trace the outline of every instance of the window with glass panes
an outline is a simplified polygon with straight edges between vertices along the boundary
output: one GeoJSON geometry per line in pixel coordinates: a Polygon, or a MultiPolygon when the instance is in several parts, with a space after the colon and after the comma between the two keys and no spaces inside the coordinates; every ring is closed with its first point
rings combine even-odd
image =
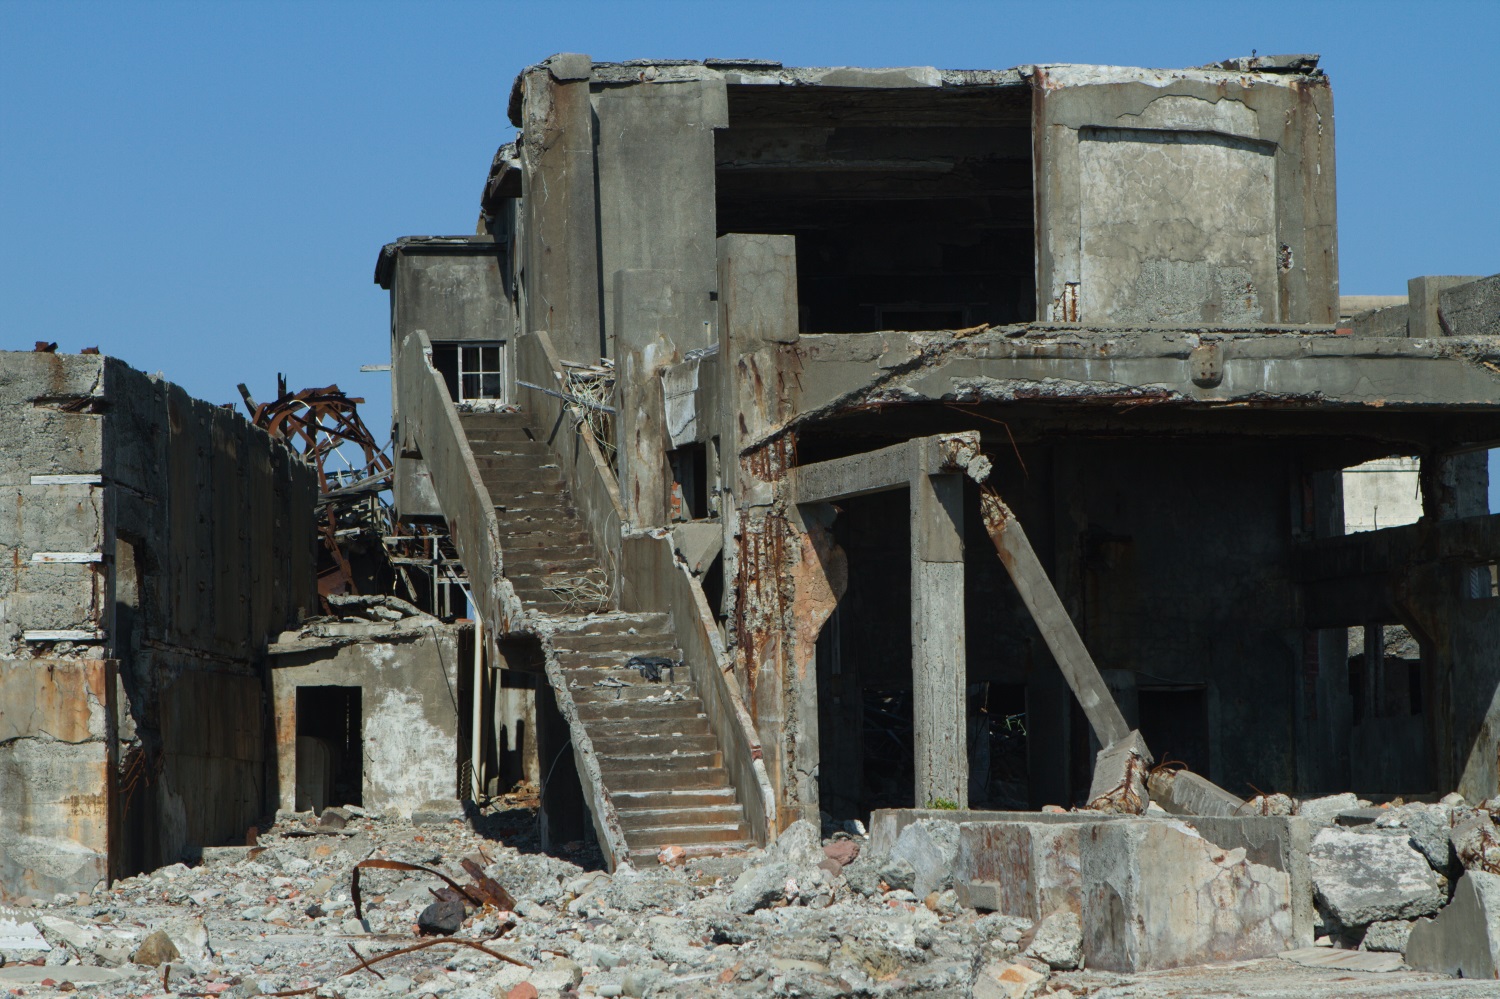
{"type": "Polygon", "coordinates": [[[497,343],[461,345],[459,349],[458,377],[461,401],[501,399],[504,394],[503,348],[497,343]]]}

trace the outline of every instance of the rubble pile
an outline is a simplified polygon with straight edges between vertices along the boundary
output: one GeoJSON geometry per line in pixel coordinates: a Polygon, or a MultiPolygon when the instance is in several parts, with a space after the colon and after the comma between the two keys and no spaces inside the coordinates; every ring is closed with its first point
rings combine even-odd
{"type": "MultiPolygon", "coordinates": [[[[396,996],[491,999],[586,996],[980,996],[1001,999],[1177,995],[1172,991],[1136,991],[1148,978],[1085,970],[1084,933],[1078,913],[1063,909],[1032,919],[965,908],[954,888],[957,825],[922,819],[906,827],[885,855],[875,856],[869,838],[839,830],[826,840],[812,823],[796,822],[765,850],[611,874],[486,838],[462,821],[426,825],[383,819],[351,806],[286,816],[252,846],[209,848],[196,866],[177,864],[82,895],[20,901],[0,911],[0,988],[19,996],[188,997],[314,996],[371,999],[396,996]]],[[[1343,945],[1393,951],[1422,945],[1468,977],[1484,972],[1474,939],[1475,911],[1495,925],[1500,878],[1482,869],[1495,827],[1487,809],[1447,803],[1337,812],[1316,835],[1310,857],[1324,927],[1343,945]]],[[[1313,986],[1323,972],[1274,960],[1233,965],[1249,976],[1313,986]]]]}

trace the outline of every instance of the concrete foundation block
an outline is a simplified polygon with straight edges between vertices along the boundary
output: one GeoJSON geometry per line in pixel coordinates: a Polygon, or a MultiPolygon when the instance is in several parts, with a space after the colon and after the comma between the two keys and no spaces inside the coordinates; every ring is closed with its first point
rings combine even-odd
{"type": "Polygon", "coordinates": [[[1138,971],[1270,956],[1291,948],[1294,938],[1289,876],[1285,872],[1248,861],[1243,847],[1224,851],[1184,824],[1173,821],[1128,821],[1091,824],[1080,829],[1083,943],[1087,967],[1115,971],[1138,971]]]}
{"type": "Polygon", "coordinates": [[[1468,978],[1492,979],[1500,976],[1500,876],[1470,871],[1460,879],[1451,902],[1433,919],[1419,920],[1407,939],[1405,962],[1416,970],[1431,971],[1468,978]]]}
{"type": "Polygon", "coordinates": [[[1080,823],[977,822],[960,824],[957,867],[961,898],[967,898],[966,904],[1036,921],[1059,909],[1081,912],[1081,879],[1079,861],[1080,823]]]}

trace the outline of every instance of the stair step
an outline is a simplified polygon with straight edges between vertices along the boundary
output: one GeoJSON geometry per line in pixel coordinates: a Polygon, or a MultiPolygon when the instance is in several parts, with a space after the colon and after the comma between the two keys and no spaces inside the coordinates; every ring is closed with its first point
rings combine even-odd
{"type": "Polygon", "coordinates": [[[617,802],[617,811],[621,826],[629,837],[632,831],[656,828],[671,828],[736,825],[743,822],[743,815],[738,804],[700,805],[689,805],[661,809],[631,808],[623,807],[617,802]]]}
{"type": "Polygon", "coordinates": [[[734,788],[726,786],[713,788],[636,791],[625,791],[612,788],[610,792],[619,813],[634,809],[655,810],[690,807],[705,808],[729,805],[739,809],[734,788]]]}
{"type": "MultiPolygon", "coordinates": [[[[685,845],[677,844],[664,844],[680,846],[685,859],[692,860],[745,852],[757,847],[753,841],[747,839],[742,841],[728,841],[713,843],[685,845]]],[[[627,856],[632,866],[639,869],[659,866],[658,855],[660,848],[649,848],[629,849],[627,856]]]]}
{"type": "Polygon", "coordinates": [[[492,497],[542,495],[556,497],[566,492],[560,479],[539,474],[534,476],[499,477],[481,473],[481,478],[492,497]]]}
{"type": "Polygon", "coordinates": [[[598,753],[598,759],[608,786],[612,783],[609,778],[610,774],[628,772],[688,773],[700,770],[722,769],[722,757],[717,749],[697,752],[618,753],[612,754],[598,753]]]}
{"type": "Polygon", "coordinates": [[[467,429],[471,427],[529,425],[529,414],[522,410],[512,410],[510,411],[498,411],[458,412],[461,426],[467,429]]]}
{"type": "Polygon", "coordinates": [[[626,715],[619,717],[593,719],[587,722],[587,727],[597,749],[601,740],[608,741],[620,738],[640,738],[645,739],[683,737],[712,737],[707,717],[703,715],[685,715],[650,718],[626,715]]]}
{"type": "Polygon", "coordinates": [[[576,519],[576,512],[571,505],[571,499],[565,494],[551,494],[536,492],[519,493],[506,496],[495,495],[492,491],[491,500],[499,517],[502,512],[537,511],[546,511],[553,516],[565,516],[571,519],[576,519]]]}
{"type": "Polygon", "coordinates": [[[513,533],[528,533],[551,530],[562,531],[581,529],[581,524],[571,508],[561,507],[555,502],[547,507],[509,510],[502,506],[495,506],[496,518],[503,530],[513,533]]]}
{"type": "Polygon", "coordinates": [[[711,843],[731,841],[743,841],[749,838],[749,830],[743,821],[728,823],[678,826],[650,827],[624,830],[627,846],[632,849],[655,846],[659,849],[664,846],[711,843]]]}
{"type": "Polygon", "coordinates": [[[534,439],[532,431],[524,426],[502,426],[498,427],[477,427],[465,428],[465,435],[470,442],[495,442],[530,441],[534,439]]]}
{"type": "Polygon", "coordinates": [[[590,621],[579,628],[557,633],[554,637],[554,643],[558,637],[609,634],[626,631],[634,627],[638,632],[651,631],[665,634],[669,632],[670,615],[663,613],[632,613],[615,615],[590,621]]]}
{"type": "Polygon", "coordinates": [[[548,550],[558,550],[580,548],[589,544],[589,538],[577,523],[550,528],[504,532],[502,539],[502,549],[548,550]]]}
{"type": "Polygon", "coordinates": [[[717,740],[711,733],[677,734],[673,726],[667,725],[665,731],[654,733],[645,731],[631,732],[596,732],[590,729],[590,737],[595,749],[602,757],[619,758],[625,757],[710,755],[718,753],[717,740]]]}
{"type": "Polygon", "coordinates": [[[702,716],[704,705],[698,697],[690,696],[679,700],[663,701],[643,701],[636,699],[615,701],[607,700],[580,701],[575,697],[575,702],[581,719],[588,725],[607,724],[624,720],[647,721],[676,718],[685,719],[702,716]]]}
{"type": "Polygon", "coordinates": [[[580,666],[573,660],[566,660],[559,657],[559,665],[570,685],[592,688],[601,681],[605,681],[604,686],[616,689],[625,689],[614,685],[616,681],[626,686],[637,686],[656,689],[693,686],[691,671],[686,665],[673,668],[663,668],[660,673],[661,679],[656,681],[647,680],[637,669],[625,667],[623,658],[617,661],[601,660],[596,665],[580,666]]]}
{"type": "Polygon", "coordinates": [[[640,644],[645,639],[659,646],[669,646],[673,644],[672,636],[664,630],[648,632],[639,626],[635,634],[630,634],[627,628],[612,633],[601,631],[589,633],[557,633],[552,636],[552,645],[560,652],[614,651],[621,648],[640,644]]]}
{"type": "Polygon", "coordinates": [[[585,702],[646,700],[653,703],[671,703],[676,700],[670,695],[679,694],[686,698],[697,698],[696,686],[688,683],[646,683],[632,684],[627,682],[622,686],[597,686],[581,683],[576,686],[569,685],[575,702],[585,702]]]}
{"type": "Polygon", "coordinates": [[[613,770],[606,776],[606,783],[612,795],[636,792],[667,792],[683,790],[731,790],[726,771],[721,767],[703,769],[654,771],[650,770],[613,770]]]}

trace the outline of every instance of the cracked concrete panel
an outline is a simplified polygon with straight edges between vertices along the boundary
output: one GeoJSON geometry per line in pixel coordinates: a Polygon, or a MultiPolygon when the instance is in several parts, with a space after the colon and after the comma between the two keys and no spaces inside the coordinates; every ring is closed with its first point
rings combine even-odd
{"type": "Polygon", "coordinates": [[[1080,134],[1081,213],[1079,317],[1081,321],[1127,323],[1267,322],[1276,320],[1275,171],[1274,146],[1214,133],[1090,128],[1080,134]]]}
{"type": "Polygon", "coordinates": [[[0,661],[0,845],[0,896],[26,894],[47,898],[58,891],[91,890],[105,876],[109,806],[109,720],[113,690],[112,663],[103,660],[8,661],[0,661]]]}

